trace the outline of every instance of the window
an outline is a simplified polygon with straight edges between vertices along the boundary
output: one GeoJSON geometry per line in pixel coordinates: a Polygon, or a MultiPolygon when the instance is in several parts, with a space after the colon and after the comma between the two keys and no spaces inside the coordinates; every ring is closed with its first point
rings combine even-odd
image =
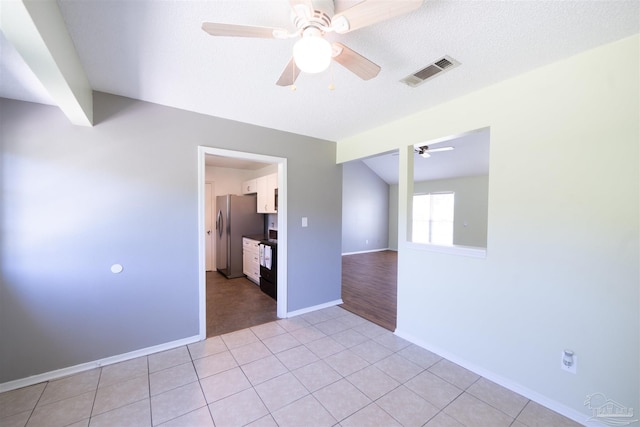
{"type": "Polygon", "coordinates": [[[413,196],[413,232],[412,241],[418,243],[426,243],[440,245],[453,245],[454,196],[454,192],[437,192],[439,193],[417,194],[413,196]]]}

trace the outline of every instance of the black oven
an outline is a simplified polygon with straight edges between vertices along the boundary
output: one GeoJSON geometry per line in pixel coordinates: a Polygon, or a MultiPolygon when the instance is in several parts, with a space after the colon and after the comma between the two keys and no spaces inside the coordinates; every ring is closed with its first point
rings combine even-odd
{"type": "Polygon", "coordinates": [[[277,301],[277,243],[271,239],[261,241],[260,246],[260,289],[265,293],[277,301]]]}

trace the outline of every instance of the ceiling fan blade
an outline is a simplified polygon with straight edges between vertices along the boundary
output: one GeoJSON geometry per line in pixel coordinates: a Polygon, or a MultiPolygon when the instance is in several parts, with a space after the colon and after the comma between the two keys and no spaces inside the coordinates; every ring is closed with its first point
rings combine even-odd
{"type": "Polygon", "coordinates": [[[280,38],[275,35],[288,32],[283,29],[267,27],[251,26],[217,23],[212,23],[206,22],[201,25],[203,30],[213,36],[244,37],[269,38],[280,38]]]}
{"type": "Polygon", "coordinates": [[[337,33],[345,33],[389,19],[418,9],[422,4],[424,0],[368,0],[360,3],[342,12],[335,15],[332,19],[332,26],[337,33]]]}
{"type": "Polygon", "coordinates": [[[289,0],[290,5],[293,10],[295,15],[300,18],[310,18],[313,14],[314,8],[311,0],[289,0]]]}
{"type": "Polygon", "coordinates": [[[435,152],[439,152],[455,150],[453,146],[445,146],[443,147],[428,148],[424,151],[426,151],[430,153],[435,152]]]}
{"type": "Polygon", "coordinates": [[[279,79],[276,84],[279,86],[292,86],[300,73],[300,69],[296,65],[294,59],[292,58],[281,75],[279,79]]]}
{"type": "Polygon", "coordinates": [[[333,58],[338,63],[352,72],[362,79],[367,80],[371,79],[377,76],[381,68],[381,67],[354,51],[342,44],[337,42],[332,44],[333,48],[337,52],[333,58]]]}

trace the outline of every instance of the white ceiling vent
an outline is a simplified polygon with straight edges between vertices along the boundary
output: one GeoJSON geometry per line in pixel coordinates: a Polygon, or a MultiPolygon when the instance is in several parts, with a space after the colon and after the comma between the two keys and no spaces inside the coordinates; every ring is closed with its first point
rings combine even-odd
{"type": "Polygon", "coordinates": [[[400,80],[401,82],[406,84],[411,87],[416,87],[425,82],[446,71],[448,71],[460,65],[460,63],[454,59],[448,56],[446,56],[400,80]]]}

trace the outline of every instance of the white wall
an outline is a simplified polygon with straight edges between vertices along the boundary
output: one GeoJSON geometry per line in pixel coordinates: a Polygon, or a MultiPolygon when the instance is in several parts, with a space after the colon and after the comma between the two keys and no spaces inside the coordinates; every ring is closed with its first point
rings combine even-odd
{"type": "Polygon", "coordinates": [[[588,394],[598,392],[628,407],[640,408],[640,326],[639,125],[639,36],[635,36],[539,69],[337,143],[339,163],[400,148],[398,319],[398,332],[584,423],[590,414],[583,404],[588,394]],[[412,167],[407,145],[489,126],[491,131],[488,244],[486,260],[423,251],[406,242],[407,202],[412,192],[412,167]],[[574,350],[579,359],[577,375],[560,370],[560,354],[565,347],[574,350]]]}
{"type": "Polygon", "coordinates": [[[250,179],[264,176],[279,172],[278,171],[278,165],[276,164],[272,164],[259,169],[246,171],[248,172],[248,178],[246,179],[250,179]]]}
{"type": "Polygon", "coordinates": [[[205,171],[205,180],[208,182],[215,182],[215,195],[238,194],[242,194],[242,183],[246,180],[251,178],[251,171],[232,168],[217,167],[211,166],[206,166],[205,171]]]}

